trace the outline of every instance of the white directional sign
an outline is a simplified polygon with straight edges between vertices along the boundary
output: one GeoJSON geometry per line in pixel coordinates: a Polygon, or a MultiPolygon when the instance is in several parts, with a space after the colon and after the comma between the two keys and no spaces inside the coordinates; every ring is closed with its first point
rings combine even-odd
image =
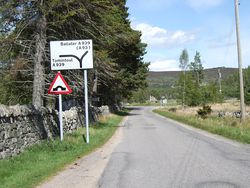
{"type": "Polygon", "coordinates": [[[93,51],[92,40],[70,40],[66,41],[51,41],[50,44],[51,69],[52,70],[60,70],[79,69],[92,69],[93,67],[93,51]]]}

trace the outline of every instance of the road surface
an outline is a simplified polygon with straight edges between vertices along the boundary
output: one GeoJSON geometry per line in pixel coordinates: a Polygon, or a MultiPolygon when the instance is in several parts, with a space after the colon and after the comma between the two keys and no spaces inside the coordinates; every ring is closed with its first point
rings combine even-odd
{"type": "Polygon", "coordinates": [[[130,116],[127,119],[123,128],[123,136],[121,141],[114,150],[106,167],[101,177],[98,182],[98,187],[103,188],[218,188],[250,188],[250,146],[241,144],[195,129],[186,126],[164,118],[151,112],[152,107],[139,107],[133,109],[130,116]]]}

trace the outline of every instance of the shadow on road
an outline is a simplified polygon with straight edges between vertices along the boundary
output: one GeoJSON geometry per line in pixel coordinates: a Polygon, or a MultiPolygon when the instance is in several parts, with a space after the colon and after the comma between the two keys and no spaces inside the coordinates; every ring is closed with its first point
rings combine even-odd
{"type": "Polygon", "coordinates": [[[141,107],[126,107],[127,109],[132,111],[133,110],[141,110],[141,107]]]}
{"type": "Polygon", "coordinates": [[[138,115],[140,114],[132,113],[130,112],[134,110],[139,110],[142,108],[138,107],[125,107],[124,110],[117,112],[115,112],[116,115],[123,116],[131,116],[138,115]]]}

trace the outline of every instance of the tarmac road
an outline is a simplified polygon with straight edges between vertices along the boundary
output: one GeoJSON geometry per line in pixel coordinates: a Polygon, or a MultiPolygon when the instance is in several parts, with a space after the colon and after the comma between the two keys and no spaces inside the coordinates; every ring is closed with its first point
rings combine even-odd
{"type": "Polygon", "coordinates": [[[103,188],[218,188],[250,188],[250,146],[241,144],[192,128],[162,117],[151,112],[152,107],[137,107],[132,110],[131,114],[127,119],[123,128],[123,138],[114,150],[106,167],[98,183],[98,187],[103,188]]]}

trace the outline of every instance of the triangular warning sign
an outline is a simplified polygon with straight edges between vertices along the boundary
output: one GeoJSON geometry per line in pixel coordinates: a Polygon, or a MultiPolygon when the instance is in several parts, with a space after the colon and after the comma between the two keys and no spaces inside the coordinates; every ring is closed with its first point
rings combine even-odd
{"type": "Polygon", "coordinates": [[[70,94],[72,91],[68,84],[67,84],[65,80],[61,74],[62,73],[58,72],[55,77],[48,91],[48,94],[70,94]]]}

